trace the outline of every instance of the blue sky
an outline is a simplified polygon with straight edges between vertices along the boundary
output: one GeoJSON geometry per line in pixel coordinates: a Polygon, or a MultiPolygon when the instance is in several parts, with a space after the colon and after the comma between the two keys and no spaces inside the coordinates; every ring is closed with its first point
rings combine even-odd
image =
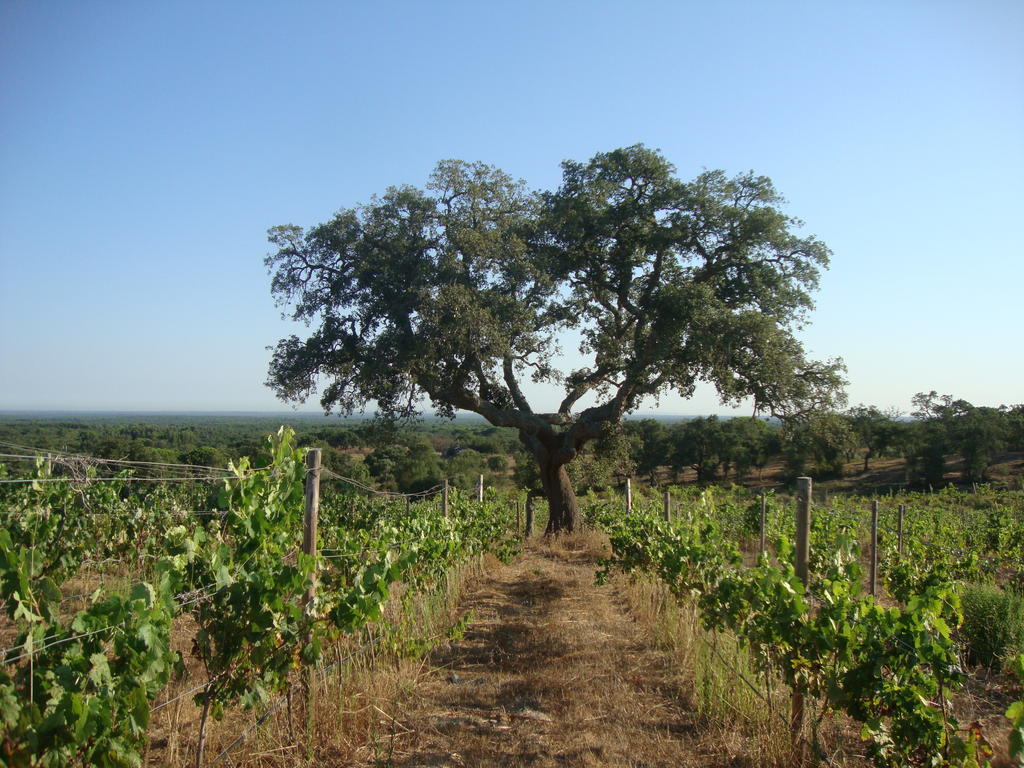
{"type": "MultiPolygon", "coordinates": [[[[933,389],[987,405],[1024,402],[1024,265],[1024,2],[524,2],[273,3],[254,2],[61,2],[0,0],[0,409],[282,410],[264,384],[270,344],[291,331],[274,306],[264,265],[266,228],[280,223],[314,224],[397,183],[423,184],[437,160],[453,157],[489,162],[541,189],[558,185],[560,162],[639,142],[661,149],[685,179],[708,167],[767,174],[789,201],[789,210],[835,251],[804,343],[818,357],[843,356],[849,368],[849,400],[909,410],[912,394],[933,389]]],[[[690,402],[666,397],[660,407],[670,413],[721,413],[713,392],[702,391],[690,402]]],[[[541,408],[555,393],[535,390],[541,408]]]]}

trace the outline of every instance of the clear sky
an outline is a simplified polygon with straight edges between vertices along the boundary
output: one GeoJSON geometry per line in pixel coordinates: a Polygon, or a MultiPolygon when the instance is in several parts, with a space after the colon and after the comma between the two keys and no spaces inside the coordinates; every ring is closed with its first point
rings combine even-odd
{"type": "MultiPolygon", "coordinates": [[[[985,406],[1024,401],[1024,1],[770,2],[478,2],[64,2],[0,0],[0,409],[282,410],[264,382],[271,344],[291,331],[273,304],[264,265],[266,228],[283,223],[311,225],[396,183],[423,185],[437,160],[453,157],[489,162],[541,189],[558,185],[560,162],[639,142],[661,149],[685,179],[708,167],[768,174],[807,227],[835,251],[804,341],[815,357],[843,356],[849,368],[849,400],[909,411],[912,394],[933,389],[985,406]]],[[[665,413],[720,413],[714,394],[702,391],[691,401],[663,400],[665,413]]]]}

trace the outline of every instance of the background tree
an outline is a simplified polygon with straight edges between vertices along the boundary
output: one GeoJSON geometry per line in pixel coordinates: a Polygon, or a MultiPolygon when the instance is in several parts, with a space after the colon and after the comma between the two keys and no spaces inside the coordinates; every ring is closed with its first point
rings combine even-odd
{"type": "Polygon", "coordinates": [[[1006,408],[1006,438],[1008,450],[1015,451],[1024,451],[1024,404],[1018,404],[1006,408]]]}
{"type": "Polygon", "coordinates": [[[599,489],[619,485],[638,471],[634,456],[639,452],[640,446],[639,437],[633,432],[626,429],[620,424],[610,429],[587,446],[568,467],[568,474],[574,488],[599,489]]]}
{"type": "Polygon", "coordinates": [[[562,187],[539,195],[487,164],[443,161],[424,190],[401,186],[307,231],[293,225],[274,227],[268,235],[277,250],[267,258],[275,298],[314,329],[305,340],[293,335],[276,344],[268,383],[284,400],[303,401],[322,385],[321,406],[351,414],[375,402],[380,414],[390,418],[414,416],[424,395],[443,416],[461,409],[477,413],[496,426],[512,427],[536,462],[550,510],[549,533],[575,527],[578,504],[565,466],[648,397],[673,389],[687,398],[701,380],[714,385],[724,403],[737,403],[750,396],[758,410],[787,415],[832,404],[841,386],[840,363],[809,361],[794,333],[812,307],[811,294],[830,253],[819,240],[794,234],[799,222],[780,211],[782,201],[767,178],[750,173],[730,178],[716,170],[684,183],[661,154],[639,145],[596,155],[589,163],[564,162],[562,187]],[[523,377],[563,386],[565,395],[554,412],[536,412],[522,390],[523,377]],[[577,331],[588,364],[565,372],[557,370],[559,335],[577,331]]]}
{"type": "Polygon", "coordinates": [[[726,447],[722,424],[716,416],[709,417],[692,419],[673,426],[670,437],[673,447],[671,455],[671,466],[677,475],[684,468],[695,469],[697,482],[702,483],[713,482],[726,447]]]}
{"type": "Polygon", "coordinates": [[[789,472],[793,477],[806,473],[808,464],[813,461],[813,471],[816,476],[842,477],[845,459],[856,446],[856,437],[848,419],[841,413],[821,411],[810,414],[807,418],[791,419],[784,427],[784,438],[783,445],[789,472]]]}
{"type": "Polygon", "coordinates": [[[771,430],[764,420],[754,417],[736,417],[722,421],[723,447],[721,459],[723,463],[723,472],[727,480],[730,465],[735,474],[736,482],[742,482],[753,467],[763,467],[770,456],[773,445],[771,430]]]}
{"type": "Polygon", "coordinates": [[[927,393],[918,393],[913,396],[912,403],[916,410],[911,413],[916,420],[907,448],[906,458],[909,478],[914,477],[933,488],[942,487],[944,481],[946,454],[953,450],[950,431],[953,399],[950,395],[940,396],[934,390],[927,393]]]}
{"type": "Polygon", "coordinates": [[[875,406],[859,405],[849,410],[846,414],[852,428],[864,451],[864,459],[863,472],[868,472],[870,459],[882,455],[896,442],[899,432],[897,419],[899,412],[883,412],[875,406]]]}
{"type": "Polygon", "coordinates": [[[387,489],[408,493],[416,493],[437,486],[442,480],[441,464],[432,446],[425,438],[415,435],[409,435],[396,442],[380,445],[365,458],[365,465],[379,485],[387,489]]]}
{"type": "Polygon", "coordinates": [[[647,418],[641,420],[627,422],[624,426],[629,433],[635,436],[637,446],[634,455],[635,469],[638,474],[647,474],[652,484],[657,484],[657,470],[661,467],[669,464],[669,447],[668,428],[661,422],[654,419],[647,418]]]}
{"type": "Polygon", "coordinates": [[[324,466],[343,477],[367,486],[372,486],[374,480],[366,464],[362,458],[348,454],[332,450],[324,453],[324,466]]]}
{"type": "Polygon", "coordinates": [[[959,401],[966,405],[954,423],[952,433],[955,446],[964,460],[963,479],[967,482],[988,481],[988,468],[994,457],[1004,449],[1008,430],[1008,424],[1004,409],[974,406],[964,401],[959,401]]]}
{"type": "Polygon", "coordinates": [[[479,475],[488,473],[484,456],[475,449],[466,448],[444,461],[443,472],[453,486],[466,491],[475,489],[479,475]]]}
{"type": "MultiPolygon", "coordinates": [[[[935,391],[915,394],[913,402],[917,409],[913,415],[922,421],[922,431],[946,452],[959,454],[963,459],[962,479],[967,482],[975,482],[987,479],[988,466],[995,455],[1004,449],[1007,437],[1012,437],[1012,412],[1005,407],[978,407],[962,399],[955,399],[950,395],[939,396],[935,391]]],[[[938,472],[938,449],[925,445],[918,445],[929,471],[928,482],[937,485],[942,479],[938,472]]],[[[945,459],[942,455],[943,472],[945,459]]]]}

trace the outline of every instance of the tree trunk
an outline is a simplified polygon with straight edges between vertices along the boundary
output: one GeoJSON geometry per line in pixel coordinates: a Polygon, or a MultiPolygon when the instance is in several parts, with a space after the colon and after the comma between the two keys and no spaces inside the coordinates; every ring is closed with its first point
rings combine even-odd
{"type": "Polygon", "coordinates": [[[574,531],[578,523],[579,511],[576,497],[564,464],[554,464],[552,461],[538,458],[541,479],[549,508],[549,518],[545,534],[549,535],[574,531]]]}

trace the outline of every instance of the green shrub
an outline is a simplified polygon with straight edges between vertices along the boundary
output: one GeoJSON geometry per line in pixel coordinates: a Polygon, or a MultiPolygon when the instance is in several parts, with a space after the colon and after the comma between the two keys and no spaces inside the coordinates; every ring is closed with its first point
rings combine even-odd
{"type": "Polygon", "coordinates": [[[967,650],[968,663],[987,665],[1000,664],[1011,655],[1024,649],[1024,597],[990,584],[966,583],[961,590],[961,600],[964,619],[960,630],[961,638],[967,650]]]}

